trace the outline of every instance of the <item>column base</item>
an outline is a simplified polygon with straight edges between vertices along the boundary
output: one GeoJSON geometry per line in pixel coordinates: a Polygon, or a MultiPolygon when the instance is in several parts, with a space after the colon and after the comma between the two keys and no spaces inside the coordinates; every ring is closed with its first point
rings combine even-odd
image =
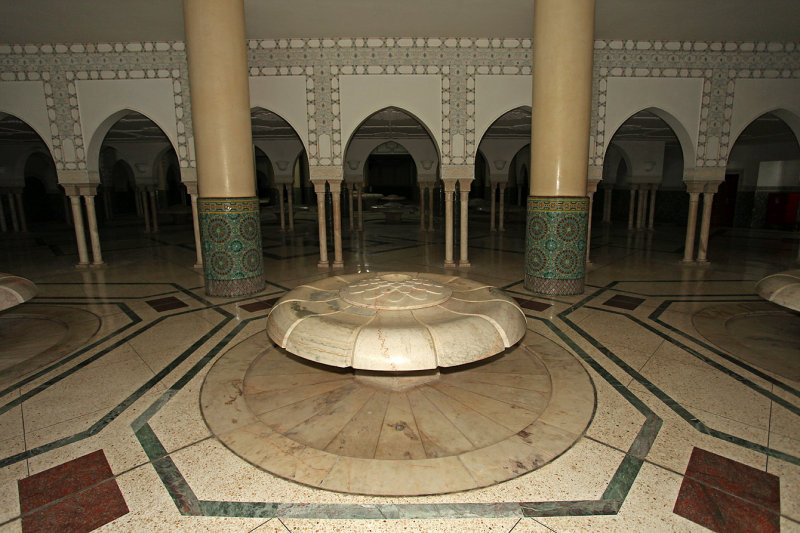
{"type": "Polygon", "coordinates": [[[691,260],[686,260],[684,259],[679,261],[679,264],[687,266],[695,265],[696,263],[695,261],[691,260]]]}
{"type": "Polygon", "coordinates": [[[458,264],[458,268],[469,268],[471,267],[471,263],[468,261],[460,261],[458,264]]]}
{"type": "Polygon", "coordinates": [[[332,268],[335,269],[343,269],[344,267],[344,263],[342,262],[337,262],[335,260],[332,264],[332,268]]]}
{"type": "Polygon", "coordinates": [[[697,260],[696,263],[699,266],[708,266],[710,265],[710,261],[708,260],[697,260]]]}
{"type": "Polygon", "coordinates": [[[79,263],[74,265],[74,268],[82,270],[89,269],[90,265],[91,264],[87,262],[85,263],[79,263]]]}
{"type": "Polygon", "coordinates": [[[95,269],[105,268],[106,267],[106,263],[104,262],[100,262],[98,263],[92,263],[90,266],[90,268],[95,269]]]}
{"type": "Polygon", "coordinates": [[[202,270],[203,268],[203,264],[201,263],[195,263],[192,268],[202,270]]]}
{"type": "Polygon", "coordinates": [[[329,262],[325,261],[319,261],[317,265],[318,269],[328,269],[329,267],[329,262]]]}
{"type": "Polygon", "coordinates": [[[265,287],[265,281],[262,275],[261,277],[232,280],[226,280],[206,279],[206,293],[209,296],[222,297],[238,297],[253,294],[262,291],[265,287]]]}
{"type": "Polygon", "coordinates": [[[526,274],[524,281],[524,288],[535,293],[546,295],[578,295],[583,293],[585,288],[585,283],[584,278],[576,279],[548,279],[532,277],[526,274]]]}
{"type": "Polygon", "coordinates": [[[447,268],[454,268],[456,267],[456,263],[451,261],[450,262],[446,261],[444,263],[444,267],[447,268]]]}

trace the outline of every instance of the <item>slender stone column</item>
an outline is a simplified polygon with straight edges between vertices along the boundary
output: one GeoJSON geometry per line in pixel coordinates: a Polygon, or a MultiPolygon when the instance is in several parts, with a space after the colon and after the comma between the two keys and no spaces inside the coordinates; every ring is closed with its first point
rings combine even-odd
{"type": "Polygon", "coordinates": [[[102,257],[95,207],[93,194],[87,194],[83,196],[86,207],[86,213],[87,217],[90,240],[92,248],[92,266],[96,267],[104,264],[102,257]]]}
{"type": "Polygon", "coordinates": [[[498,231],[503,232],[505,231],[504,224],[504,205],[505,187],[506,183],[498,183],[499,191],[499,210],[498,227],[498,231]]]}
{"type": "Polygon", "coordinates": [[[634,227],[634,219],[636,202],[637,194],[637,185],[631,183],[630,188],[630,198],[629,207],[628,226],[628,230],[632,230],[634,227]]]}
{"type": "Polygon", "coordinates": [[[468,268],[471,266],[468,258],[468,209],[469,195],[471,182],[473,178],[458,179],[460,194],[460,253],[459,268],[468,268]]]}
{"type": "Polygon", "coordinates": [[[150,211],[147,191],[143,188],[140,192],[143,214],[145,225],[145,233],[151,233],[150,218],[150,211]]]}
{"type": "Polygon", "coordinates": [[[590,170],[590,176],[587,183],[588,209],[588,216],[586,244],[586,264],[591,265],[590,256],[591,236],[592,224],[593,202],[594,195],[597,190],[598,185],[601,178],[599,177],[602,173],[602,168],[593,167],[590,170]],[[592,174],[593,169],[595,172],[592,174]]]}
{"type": "Polygon", "coordinates": [[[152,220],[151,228],[152,232],[156,233],[159,231],[158,224],[158,216],[157,193],[156,186],[148,187],[148,192],[150,200],[152,220]]]}
{"type": "Polygon", "coordinates": [[[318,263],[318,268],[326,270],[329,266],[327,246],[326,211],[325,202],[326,182],[323,180],[312,180],[317,198],[318,224],[320,259],[318,263]]]}
{"type": "MultiPolygon", "coordinates": [[[[689,190],[690,199],[689,204],[689,208],[687,220],[687,225],[683,263],[692,263],[693,259],[695,236],[697,221],[697,214],[699,199],[699,192],[689,190]]],[[[687,183],[687,189],[689,186],[687,183]]]]}
{"type": "Polygon", "coordinates": [[[420,194],[420,231],[425,231],[425,193],[426,185],[422,183],[418,183],[420,194]]]}
{"type": "Polygon", "coordinates": [[[265,284],[264,278],[259,203],[256,195],[250,108],[244,5],[244,0],[183,0],[185,39],[191,95],[192,123],[197,164],[198,206],[206,291],[209,296],[237,297],[261,291],[265,284]]]}
{"type": "Polygon", "coordinates": [[[640,188],[640,195],[639,202],[640,200],[639,211],[637,229],[645,229],[650,190],[648,184],[643,184],[640,188]]]}
{"type": "Polygon", "coordinates": [[[348,189],[348,197],[349,227],[349,231],[352,232],[355,230],[354,223],[354,211],[353,213],[354,205],[353,196],[355,192],[356,185],[353,182],[348,189]]]}
{"type": "Polygon", "coordinates": [[[328,181],[332,198],[333,218],[334,255],[333,268],[340,269],[344,267],[343,263],[342,246],[341,215],[341,187],[342,179],[338,180],[330,180],[328,181]]]}
{"type": "Polygon", "coordinates": [[[612,194],[613,195],[613,184],[606,184],[604,190],[604,197],[603,214],[602,223],[611,223],[612,194]]]}
{"type": "Polygon", "coordinates": [[[0,231],[7,232],[7,227],[5,215],[4,203],[2,194],[0,194],[0,231]]]}
{"type": "Polygon", "coordinates": [[[13,232],[20,232],[20,227],[19,222],[15,200],[13,193],[8,193],[7,196],[9,203],[9,210],[13,232]]]}
{"type": "Polygon", "coordinates": [[[287,190],[287,197],[288,205],[287,204],[288,213],[287,211],[289,230],[290,232],[294,232],[294,223],[293,200],[293,184],[286,184],[287,190]]]}
{"type": "Polygon", "coordinates": [[[277,187],[279,208],[280,226],[280,232],[286,232],[285,222],[284,199],[284,184],[278,184],[277,187]]]}
{"type": "Polygon", "coordinates": [[[445,257],[444,266],[448,268],[453,268],[456,266],[453,260],[453,196],[455,192],[456,179],[443,179],[445,195],[445,257]]]}
{"type": "Polygon", "coordinates": [[[363,231],[363,213],[362,190],[362,184],[358,184],[357,194],[358,216],[358,231],[363,231]]]}
{"type": "Polygon", "coordinates": [[[528,199],[524,287],[536,293],[559,295],[581,294],[584,288],[588,200],[586,193],[588,168],[593,49],[594,45],[594,0],[538,0],[534,3],[533,82],[531,158],[530,195],[528,199]]]}
{"type": "Polygon", "coordinates": [[[432,183],[428,188],[429,207],[428,220],[428,231],[433,231],[434,229],[433,221],[434,211],[434,191],[435,187],[432,183]]]}
{"type": "Polygon", "coordinates": [[[83,217],[81,206],[81,196],[77,194],[69,195],[73,216],[74,228],[76,236],[76,240],[78,252],[79,260],[77,267],[85,267],[89,265],[89,261],[86,243],[86,238],[84,230],[83,217]]]}
{"type": "Polygon", "coordinates": [[[492,232],[496,231],[495,220],[495,214],[496,194],[496,190],[497,184],[490,182],[491,194],[490,220],[490,231],[492,232]]]}
{"type": "Polygon", "coordinates": [[[202,248],[200,233],[200,229],[198,216],[197,201],[198,196],[197,191],[196,172],[192,169],[182,169],[182,175],[188,175],[192,174],[195,180],[191,181],[184,181],[183,183],[190,197],[192,213],[193,229],[195,244],[196,256],[196,260],[193,268],[199,269],[203,267],[202,248]]]}
{"type": "Polygon", "coordinates": [[[14,196],[17,205],[20,228],[23,233],[28,231],[24,206],[22,194],[21,192],[15,192],[14,196]]]}
{"type": "Polygon", "coordinates": [[[697,259],[697,263],[708,263],[707,258],[707,252],[711,217],[713,202],[713,198],[718,188],[719,182],[710,182],[705,184],[703,195],[703,209],[697,259]]]}
{"type": "Polygon", "coordinates": [[[658,188],[658,184],[656,183],[651,184],[650,198],[649,215],[647,227],[649,231],[654,231],[654,219],[656,199],[656,192],[658,188]]]}

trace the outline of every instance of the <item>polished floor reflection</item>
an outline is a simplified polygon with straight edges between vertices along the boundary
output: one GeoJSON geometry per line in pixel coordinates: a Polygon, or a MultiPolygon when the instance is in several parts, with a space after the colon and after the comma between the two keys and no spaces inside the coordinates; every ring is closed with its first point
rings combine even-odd
{"type": "MultiPolygon", "coordinates": [[[[712,230],[708,266],[681,266],[683,231],[679,228],[658,228],[652,232],[595,226],[586,292],[581,296],[548,298],[529,293],[522,287],[523,233],[520,224],[509,223],[506,233],[489,233],[487,220],[472,220],[469,252],[472,268],[461,275],[503,288],[525,309],[530,334],[543,338],[583,367],[595,386],[596,406],[588,426],[557,458],[525,474],[474,490],[421,497],[352,495],[311,487],[269,473],[228,449],[208,428],[200,402],[202,384],[215,364],[254,338],[262,350],[271,348],[264,331],[266,314],[277,297],[299,284],[328,275],[318,270],[314,222],[299,220],[294,234],[281,233],[274,224],[263,226],[267,290],[252,297],[231,300],[206,297],[201,274],[195,271],[192,229],[184,226],[163,226],[158,234],[145,234],[133,227],[102,228],[105,269],[75,271],[76,249],[68,228],[1,236],[0,270],[30,277],[39,287],[39,297],[0,316],[0,532],[52,528],[68,531],[530,531],[665,531],[800,530],[800,389],[791,347],[798,341],[789,328],[764,327],[756,313],[783,311],[764,303],[754,292],[755,282],[765,275],[792,267],[798,256],[798,233],[723,229],[712,230]],[[767,352],[773,362],[764,360],[763,342],[789,347],[767,352]],[[50,487],[60,487],[57,500],[40,497],[50,487]],[[738,333],[738,342],[725,345],[723,331],[738,333]]],[[[400,270],[443,272],[443,233],[419,233],[417,220],[395,225],[367,219],[363,234],[345,232],[345,272],[400,270]]],[[[462,442],[454,432],[447,446],[462,442]]],[[[460,436],[471,428],[454,426],[460,436]]]]}

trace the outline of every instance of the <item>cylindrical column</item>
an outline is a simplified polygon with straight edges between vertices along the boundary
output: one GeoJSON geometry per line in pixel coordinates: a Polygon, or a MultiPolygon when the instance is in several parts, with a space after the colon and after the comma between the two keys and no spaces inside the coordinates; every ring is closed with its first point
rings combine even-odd
{"type": "Polygon", "coordinates": [[[151,208],[152,222],[151,226],[152,232],[159,232],[158,223],[158,214],[157,195],[157,191],[154,186],[148,189],[150,201],[151,208]]]}
{"type": "Polygon", "coordinates": [[[89,261],[88,257],[81,205],[80,195],[70,196],[70,199],[73,217],[73,222],[76,238],[79,260],[78,267],[84,267],[89,265],[89,261]]]}
{"type": "Polygon", "coordinates": [[[329,265],[328,259],[327,244],[326,219],[325,194],[325,183],[324,181],[320,183],[316,182],[315,181],[314,186],[317,198],[318,224],[320,259],[318,263],[318,267],[327,269],[329,265]]]}
{"type": "Polygon", "coordinates": [[[689,192],[690,196],[689,208],[687,222],[687,227],[685,241],[685,245],[683,263],[689,263],[693,262],[693,258],[695,235],[696,230],[697,214],[699,199],[699,192],[689,192]]]}
{"type": "Polygon", "coordinates": [[[639,202],[637,220],[637,230],[644,229],[645,225],[647,205],[648,205],[649,189],[647,185],[642,185],[640,189],[639,196],[639,202]]]}
{"type": "Polygon", "coordinates": [[[362,185],[358,184],[357,194],[358,216],[358,230],[363,232],[363,213],[362,190],[362,185]]]}
{"type": "Polygon", "coordinates": [[[94,200],[94,196],[90,195],[83,196],[86,207],[86,213],[87,217],[90,240],[92,248],[92,266],[98,266],[103,265],[103,262],[99,237],[94,200]]]}
{"type": "Polygon", "coordinates": [[[256,195],[249,95],[249,76],[247,60],[244,0],[183,0],[185,39],[191,95],[192,123],[197,164],[198,212],[207,295],[235,297],[261,291],[264,287],[263,260],[258,199],[256,195]]]}
{"type": "Polygon", "coordinates": [[[628,226],[628,230],[632,230],[634,227],[634,219],[636,202],[637,194],[637,186],[632,184],[630,187],[630,200],[629,205],[628,226]]]}
{"type": "Polygon", "coordinates": [[[7,227],[5,215],[4,203],[2,194],[0,194],[0,231],[5,232],[7,231],[7,227]]]}
{"type": "Polygon", "coordinates": [[[429,208],[428,215],[428,231],[433,231],[434,229],[433,223],[434,205],[434,184],[428,187],[429,208]]]}
{"type": "Polygon", "coordinates": [[[602,222],[607,223],[611,223],[611,217],[612,197],[613,191],[612,187],[607,187],[604,191],[604,196],[603,215],[602,222]]]}
{"type": "Polygon", "coordinates": [[[354,205],[353,196],[355,192],[356,187],[354,183],[348,188],[348,202],[349,224],[349,231],[352,232],[355,230],[354,223],[354,211],[353,213],[354,205]]]}
{"type": "Polygon", "coordinates": [[[534,4],[533,80],[530,196],[528,200],[526,242],[525,287],[533,292],[558,295],[581,294],[584,289],[586,234],[588,209],[587,185],[593,49],[594,45],[594,0],[537,0],[534,4]]]}
{"type": "Polygon", "coordinates": [[[453,204],[454,186],[449,186],[446,183],[444,188],[445,192],[445,258],[444,267],[456,267],[453,258],[453,204]]]}
{"type": "Polygon", "coordinates": [[[22,194],[18,192],[13,194],[14,195],[18,209],[18,214],[21,232],[28,232],[22,194]]]}
{"type": "Polygon", "coordinates": [[[333,269],[339,269],[343,268],[342,244],[341,217],[341,181],[329,181],[332,199],[333,217],[334,256],[333,269]]]}
{"type": "Polygon", "coordinates": [[[194,268],[202,268],[203,264],[202,247],[200,235],[200,231],[198,214],[197,201],[198,195],[193,193],[189,196],[191,197],[191,202],[193,225],[196,253],[196,263],[194,264],[194,268]]]}
{"type": "Polygon", "coordinates": [[[294,231],[293,201],[293,184],[287,184],[287,199],[288,203],[287,210],[287,214],[289,229],[290,233],[294,231]]]}
{"type": "Polygon", "coordinates": [[[150,233],[151,229],[150,222],[150,212],[149,203],[146,190],[142,189],[140,192],[143,214],[145,225],[145,233],[150,233]]]}
{"type": "Polygon", "coordinates": [[[504,232],[504,207],[505,183],[501,183],[498,187],[499,187],[499,208],[498,227],[498,231],[504,232]]]}
{"type": "Polygon", "coordinates": [[[703,209],[701,223],[700,235],[698,248],[697,259],[698,263],[707,263],[707,252],[711,215],[714,192],[703,192],[703,209]]]}
{"type": "Polygon", "coordinates": [[[496,231],[495,220],[495,215],[496,193],[496,184],[490,182],[491,195],[490,218],[490,231],[492,232],[496,231]]]}
{"type": "Polygon", "coordinates": [[[654,218],[656,199],[657,184],[654,184],[651,189],[650,193],[650,197],[649,215],[647,227],[648,231],[653,231],[654,227],[654,218]]]}
{"type": "Polygon", "coordinates": [[[419,231],[425,231],[425,186],[421,182],[419,185],[419,231]]]}
{"type": "Polygon", "coordinates": [[[19,232],[20,230],[19,220],[17,216],[17,210],[13,193],[10,193],[7,195],[9,203],[9,213],[10,215],[12,228],[14,232],[19,232]]]}
{"type": "Polygon", "coordinates": [[[278,196],[279,209],[280,225],[280,231],[285,233],[285,222],[284,199],[284,188],[283,184],[278,184],[277,188],[278,196]]]}
{"type": "Polygon", "coordinates": [[[468,180],[459,180],[460,194],[460,253],[459,268],[467,268],[471,266],[468,259],[468,208],[470,185],[468,180]]]}

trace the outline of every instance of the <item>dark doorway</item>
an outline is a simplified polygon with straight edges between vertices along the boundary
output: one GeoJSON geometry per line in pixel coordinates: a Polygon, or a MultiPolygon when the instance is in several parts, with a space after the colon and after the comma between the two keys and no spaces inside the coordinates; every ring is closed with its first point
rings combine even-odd
{"type": "Polygon", "coordinates": [[[711,220],[711,224],[714,226],[732,227],[734,225],[735,215],[736,200],[738,189],[739,173],[727,173],[724,180],[720,185],[717,192],[714,197],[713,202],[711,220]]]}

